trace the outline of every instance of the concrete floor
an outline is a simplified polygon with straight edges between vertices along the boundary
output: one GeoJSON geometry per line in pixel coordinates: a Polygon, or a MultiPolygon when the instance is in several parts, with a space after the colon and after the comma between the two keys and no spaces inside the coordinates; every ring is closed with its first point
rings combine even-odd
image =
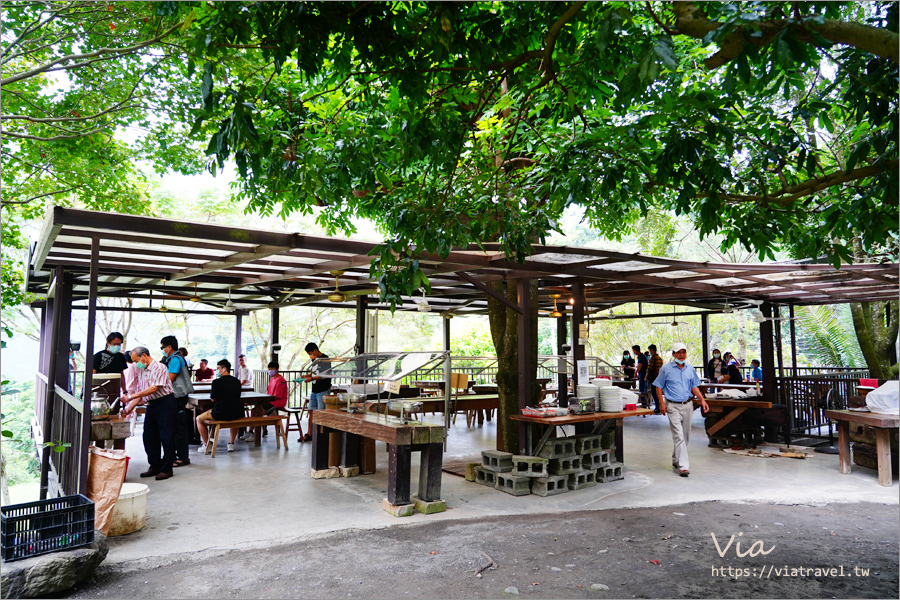
{"type": "MultiPolygon", "coordinates": [[[[216,459],[192,451],[192,465],[174,470],[176,477],[162,482],[137,477],[147,466],[139,433],[126,444],[131,461],[127,481],[145,483],[150,487],[146,526],[139,532],[110,539],[106,564],[161,559],[170,554],[236,548],[264,548],[338,530],[383,528],[391,526],[499,515],[557,513],[565,511],[672,505],[711,500],[810,504],[866,501],[898,505],[897,487],[880,487],[875,471],[854,465],[851,475],[838,473],[838,456],[816,453],[808,460],[744,457],[708,447],[700,411],[695,411],[690,447],[691,477],[682,479],[671,468],[672,441],[665,416],[626,419],[624,433],[625,479],[551,497],[526,496],[516,497],[443,473],[442,490],[449,510],[436,515],[396,518],[381,510],[387,484],[385,444],[378,443],[378,473],[346,479],[313,480],[310,476],[311,444],[298,444],[296,431],[289,435],[290,450],[276,449],[274,436],[270,434],[259,449],[238,440],[235,453],[227,453],[222,438],[216,459]]],[[[461,417],[451,429],[445,460],[470,458],[479,461],[481,450],[495,448],[495,423],[469,429],[461,417]]],[[[413,493],[417,487],[418,453],[413,453],[413,493]]],[[[441,421],[440,414],[427,420],[441,421]]]]}

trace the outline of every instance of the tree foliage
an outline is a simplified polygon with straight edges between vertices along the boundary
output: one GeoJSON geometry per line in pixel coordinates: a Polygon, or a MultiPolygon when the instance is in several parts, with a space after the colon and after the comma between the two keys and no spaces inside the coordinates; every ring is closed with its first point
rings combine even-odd
{"type": "Polygon", "coordinates": [[[897,240],[897,7],[895,3],[535,3],[220,3],[202,10],[182,2],[176,9],[193,13],[194,53],[206,53],[201,89],[204,112],[195,126],[216,126],[207,149],[213,169],[233,158],[241,173],[240,195],[262,213],[304,211],[326,205],[320,219],[331,231],[352,229],[351,216],[372,217],[390,238],[382,253],[383,291],[387,296],[424,282],[391,270],[396,264],[416,270],[410,256],[415,249],[443,254],[456,245],[496,239],[511,257],[524,258],[532,244],[543,240],[568,205],[581,204],[593,226],[610,238],[620,237],[641,216],[659,208],[690,216],[702,234],[724,233],[723,248],[740,245],[768,258],[783,246],[796,256],[828,255],[835,263],[851,260],[850,240],[858,235],[865,247],[897,240]],[[245,61],[235,64],[233,49],[239,48],[245,61]]]}

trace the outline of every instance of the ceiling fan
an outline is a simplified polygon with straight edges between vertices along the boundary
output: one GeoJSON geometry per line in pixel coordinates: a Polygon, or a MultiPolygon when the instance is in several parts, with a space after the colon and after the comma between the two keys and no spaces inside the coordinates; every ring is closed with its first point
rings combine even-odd
{"type": "Polygon", "coordinates": [[[345,271],[338,270],[334,270],[329,272],[335,276],[335,288],[334,292],[329,295],[328,298],[329,301],[335,303],[341,303],[345,301],[346,297],[339,289],[339,276],[343,275],[345,271]]]}
{"type": "Polygon", "coordinates": [[[676,318],[676,314],[673,308],[673,320],[671,323],[665,322],[651,322],[651,324],[656,325],[670,325],[674,327],[680,326],[679,325],[679,323],[676,318]]]}
{"type": "Polygon", "coordinates": [[[761,310],[759,308],[755,308],[750,311],[751,318],[758,323],[762,323],[768,321],[785,321],[796,320],[797,317],[792,318],[790,317],[765,317],[761,310]]]}

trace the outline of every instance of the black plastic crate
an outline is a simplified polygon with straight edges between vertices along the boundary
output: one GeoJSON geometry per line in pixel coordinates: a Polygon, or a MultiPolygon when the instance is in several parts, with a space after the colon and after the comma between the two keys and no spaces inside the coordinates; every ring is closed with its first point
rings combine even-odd
{"type": "Polygon", "coordinates": [[[2,508],[2,529],[0,533],[3,560],[8,562],[48,553],[76,548],[90,544],[94,539],[94,503],[84,495],[79,494],[46,500],[6,506],[2,508]]]}

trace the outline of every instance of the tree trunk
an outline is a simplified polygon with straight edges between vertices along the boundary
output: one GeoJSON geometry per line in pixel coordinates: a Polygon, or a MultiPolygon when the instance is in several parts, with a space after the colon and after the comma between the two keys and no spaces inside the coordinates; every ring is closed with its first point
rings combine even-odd
{"type": "Polygon", "coordinates": [[[850,307],[857,338],[864,356],[872,378],[883,379],[890,379],[895,375],[897,366],[892,359],[892,351],[897,341],[900,322],[900,304],[896,301],[884,302],[851,303],[850,307]]]}
{"type": "MultiPolygon", "coordinates": [[[[518,313],[493,297],[488,296],[488,311],[492,337],[498,361],[497,381],[499,398],[497,449],[515,454],[520,453],[518,424],[508,419],[512,415],[520,414],[519,400],[518,367],[518,336],[517,327],[518,313]]],[[[529,316],[533,342],[531,350],[533,371],[529,375],[529,380],[536,381],[537,369],[537,281],[532,281],[529,290],[532,300],[533,313],[529,316]]],[[[499,294],[504,296],[512,302],[518,304],[517,280],[504,281],[488,283],[499,294]]],[[[540,387],[534,383],[529,404],[536,404],[540,387]]]]}

